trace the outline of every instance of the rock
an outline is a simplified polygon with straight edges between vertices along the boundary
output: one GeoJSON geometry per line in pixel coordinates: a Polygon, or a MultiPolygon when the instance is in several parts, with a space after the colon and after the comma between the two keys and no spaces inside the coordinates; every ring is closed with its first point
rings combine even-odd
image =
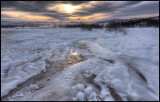
{"type": "Polygon", "coordinates": [[[79,62],[83,61],[83,57],[82,54],[78,55],[74,55],[70,54],[71,55],[68,55],[66,59],[61,63],[65,65],[71,64],[75,64],[79,62]]]}
{"type": "Polygon", "coordinates": [[[78,43],[77,46],[78,48],[83,49],[87,49],[87,47],[85,43],[78,43]]]}

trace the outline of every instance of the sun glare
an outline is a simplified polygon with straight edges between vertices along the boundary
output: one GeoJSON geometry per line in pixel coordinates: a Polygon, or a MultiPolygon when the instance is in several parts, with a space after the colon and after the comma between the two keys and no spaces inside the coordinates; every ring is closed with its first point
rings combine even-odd
{"type": "Polygon", "coordinates": [[[55,5],[51,5],[46,8],[51,11],[52,11],[56,10],[57,12],[64,13],[73,13],[78,11],[82,8],[79,6],[73,6],[70,4],[59,4],[55,5]]]}
{"type": "Polygon", "coordinates": [[[73,12],[74,11],[74,7],[71,5],[65,5],[65,10],[69,13],[73,12]]]}

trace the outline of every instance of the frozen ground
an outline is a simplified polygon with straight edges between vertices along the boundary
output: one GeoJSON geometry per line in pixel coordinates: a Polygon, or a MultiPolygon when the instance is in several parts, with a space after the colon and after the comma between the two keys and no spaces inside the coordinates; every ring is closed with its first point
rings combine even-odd
{"type": "Polygon", "coordinates": [[[82,31],[79,29],[66,29],[62,28],[42,29],[33,29],[29,28],[19,29],[14,28],[10,29],[1,29],[1,96],[2,100],[43,100],[79,100],[81,101],[86,100],[103,101],[101,100],[109,101],[134,100],[138,101],[151,100],[159,100],[159,28],[127,28],[127,35],[123,35],[122,33],[108,32],[104,30],[82,31]]]}

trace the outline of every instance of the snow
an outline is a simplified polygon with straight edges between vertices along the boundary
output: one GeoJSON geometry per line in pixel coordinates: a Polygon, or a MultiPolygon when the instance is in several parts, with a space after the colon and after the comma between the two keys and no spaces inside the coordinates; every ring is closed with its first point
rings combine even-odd
{"type": "Polygon", "coordinates": [[[112,53],[109,49],[101,47],[97,42],[92,42],[89,44],[87,45],[91,48],[89,49],[94,52],[98,57],[102,57],[107,56],[108,59],[110,59],[114,58],[114,53],[112,53]]]}
{"type": "Polygon", "coordinates": [[[78,92],[76,96],[77,100],[80,101],[84,101],[84,93],[80,92],[78,92]]]}
{"type": "Polygon", "coordinates": [[[77,85],[73,87],[75,89],[79,91],[82,91],[83,93],[84,89],[84,85],[82,84],[77,84],[77,85]]]}
{"type": "Polygon", "coordinates": [[[86,95],[90,95],[93,90],[94,89],[90,86],[87,86],[87,87],[84,91],[86,95]]]}
{"type": "Polygon", "coordinates": [[[49,100],[63,100],[86,101],[84,100],[93,101],[97,101],[101,100],[108,101],[115,101],[108,87],[108,86],[112,87],[117,94],[121,97],[123,101],[131,100],[136,101],[144,101],[148,100],[152,101],[154,100],[159,101],[159,28],[127,28],[128,33],[125,35],[121,34],[123,33],[107,32],[104,30],[82,31],[79,29],[51,28],[45,29],[34,29],[28,28],[20,29],[12,28],[6,29],[2,28],[1,31],[1,74],[1,97],[7,95],[9,91],[16,88],[18,84],[20,84],[26,81],[30,78],[37,75],[42,71],[47,72],[45,60],[47,59],[50,61],[60,61],[65,59],[69,54],[76,56],[82,54],[84,58],[82,62],[74,64],[49,77],[50,81],[44,83],[44,88],[39,88],[38,83],[32,84],[27,86],[21,90],[16,92],[13,96],[9,97],[9,100],[18,100],[22,101],[26,100],[35,101],[40,100],[44,101],[49,100]],[[76,46],[77,43],[82,43],[86,45],[86,49],[81,49],[76,46]],[[92,82],[83,81],[88,78],[88,79],[94,74],[95,76],[92,82]],[[95,84],[99,86],[100,90],[94,86],[95,84]],[[113,60],[114,63],[109,62],[108,60],[113,60]],[[144,80],[143,76],[145,77],[146,81],[144,80]]]}

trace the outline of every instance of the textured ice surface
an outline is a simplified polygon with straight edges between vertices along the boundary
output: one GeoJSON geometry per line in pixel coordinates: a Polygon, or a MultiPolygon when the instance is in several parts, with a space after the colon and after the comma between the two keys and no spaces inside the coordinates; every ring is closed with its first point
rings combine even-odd
{"type": "Polygon", "coordinates": [[[101,100],[110,101],[115,100],[107,87],[107,85],[111,86],[118,95],[124,100],[159,100],[159,28],[128,28],[128,32],[127,35],[120,34],[116,34],[113,32],[107,32],[104,30],[82,31],[79,29],[64,29],[60,28],[46,29],[26,29],[1,29],[2,34],[1,35],[1,96],[7,95],[9,91],[17,87],[17,85],[36,75],[41,71],[45,71],[45,60],[48,59],[52,61],[61,60],[65,59],[68,54],[82,54],[84,57],[84,61],[73,65],[67,68],[66,68],[50,78],[50,80],[42,89],[38,89],[37,85],[25,86],[30,89],[34,88],[39,90],[28,92],[26,95],[23,91],[19,91],[12,96],[9,100],[87,100],[94,100],[96,101],[101,100]],[[84,80],[89,77],[93,75],[94,74],[97,76],[92,80],[93,82],[85,84],[84,80]],[[82,43],[86,45],[86,49],[79,49],[75,44],[82,43]],[[74,80],[79,74],[82,74],[85,78],[78,77],[79,79],[74,80]],[[78,87],[78,91],[71,87],[74,86],[78,87]],[[100,88],[100,90],[95,87],[97,84],[100,88]],[[115,61],[112,64],[110,60],[115,61]],[[76,84],[73,86],[73,80],[76,84]]]}

